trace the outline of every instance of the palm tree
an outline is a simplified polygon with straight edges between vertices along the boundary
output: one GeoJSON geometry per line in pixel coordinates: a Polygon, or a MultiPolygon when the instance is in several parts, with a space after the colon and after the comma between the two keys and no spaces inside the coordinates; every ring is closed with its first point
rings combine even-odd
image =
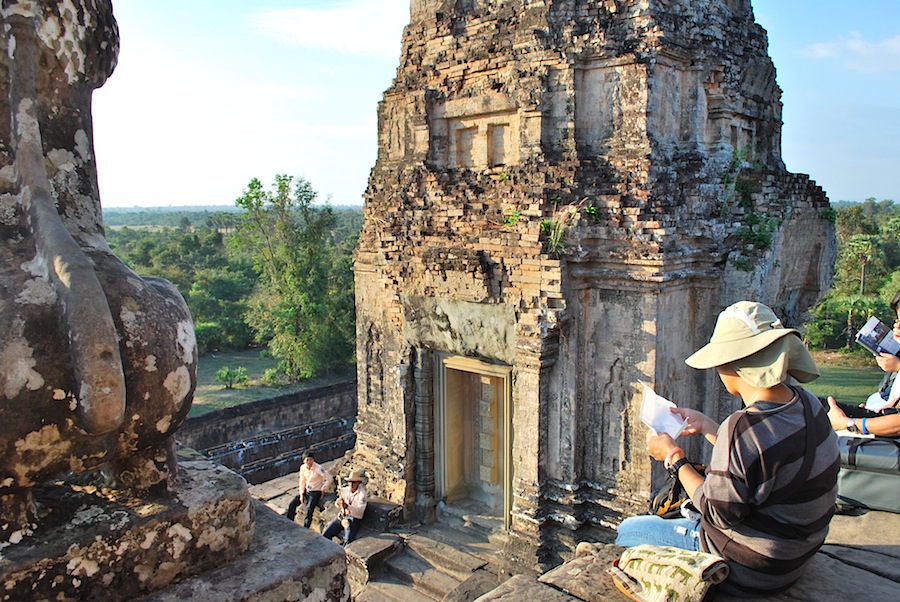
{"type": "Polygon", "coordinates": [[[866,271],[867,264],[872,260],[878,258],[883,254],[882,242],[877,235],[862,234],[858,234],[850,237],[846,244],[846,251],[848,255],[855,258],[860,264],[860,284],[859,295],[865,295],[866,271]]]}
{"type": "Polygon", "coordinates": [[[850,295],[852,296],[843,297],[836,300],[840,307],[847,312],[847,326],[845,330],[846,338],[846,349],[851,350],[855,341],[856,330],[854,322],[854,316],[857,315],[867,316],[873,313],[877,304],[877,298],[867,297],[860,295],[850,295]]]}

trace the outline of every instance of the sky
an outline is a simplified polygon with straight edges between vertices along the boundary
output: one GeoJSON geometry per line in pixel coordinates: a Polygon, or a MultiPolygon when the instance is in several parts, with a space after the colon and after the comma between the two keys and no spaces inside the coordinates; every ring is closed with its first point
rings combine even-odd
{"type": "MultiPolygon", "coordinates": [[[[112,0],[122,40],[118,66],[108,82],[93,96],[94,138],[103,207],[233,205],[253,177],[270,186],[277,173],[303,177],[332,205],[360,205],[377,152],[377,103],[390,85],[399,61],[402,31],[409,18],[409,0],[112,0]]],[[[833,200],[900,199],[900,12],[898,0],[752,0],[757,21],[768,31],[770,52],[783,93],[783,155],[788,171],[809,174],[833,200]]]]}

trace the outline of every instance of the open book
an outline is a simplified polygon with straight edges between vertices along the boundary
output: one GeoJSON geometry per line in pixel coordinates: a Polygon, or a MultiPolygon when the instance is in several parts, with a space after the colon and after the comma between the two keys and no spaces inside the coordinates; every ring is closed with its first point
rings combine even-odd
{"type": "Polygon", "coordinates": [[[887,353],[900,356],[900,344],[894,338],[892,334],[892,328],[881,322],[878,318],[873,316],[868,321],[858,332],[855,340],[874,354],[887,353]]]}
{"type": "Polygon", "coordinates": [[[656,394],[650,386],[642,382],[643,388],[643,396],[640,414],[641,421],[657,433],[668,433],[673,439],[679,436],[687,424],[687,420],[682,419],[679,415],[670,412],[670,408],[676,407],[674,403],[656,394]]]}

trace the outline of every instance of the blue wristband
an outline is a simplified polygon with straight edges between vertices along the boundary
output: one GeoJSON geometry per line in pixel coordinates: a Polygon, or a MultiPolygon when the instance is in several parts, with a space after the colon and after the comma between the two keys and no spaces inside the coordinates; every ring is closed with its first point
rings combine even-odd
{"type": "Polygon", "coordinates": [[[867,418],[862,418],[860,427],[863,435],[868,435],[870,434],[866,427],[866,424],[867,418]]]}

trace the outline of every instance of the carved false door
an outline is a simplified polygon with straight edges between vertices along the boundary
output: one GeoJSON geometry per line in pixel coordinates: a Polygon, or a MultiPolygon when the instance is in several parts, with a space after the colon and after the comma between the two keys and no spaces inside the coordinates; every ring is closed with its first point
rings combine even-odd
{"type": "Polygon", "coordinates": [[[502,519],[505,526],[509,526],[511,471],[509,459],[511,447],[510,410],[510,367],[490,364],[469,358],[447,356],[441,358],[437,365],[436,392],[436,472],[437,497],[449,505],[462,506],[481,514],[502,519]]]}

